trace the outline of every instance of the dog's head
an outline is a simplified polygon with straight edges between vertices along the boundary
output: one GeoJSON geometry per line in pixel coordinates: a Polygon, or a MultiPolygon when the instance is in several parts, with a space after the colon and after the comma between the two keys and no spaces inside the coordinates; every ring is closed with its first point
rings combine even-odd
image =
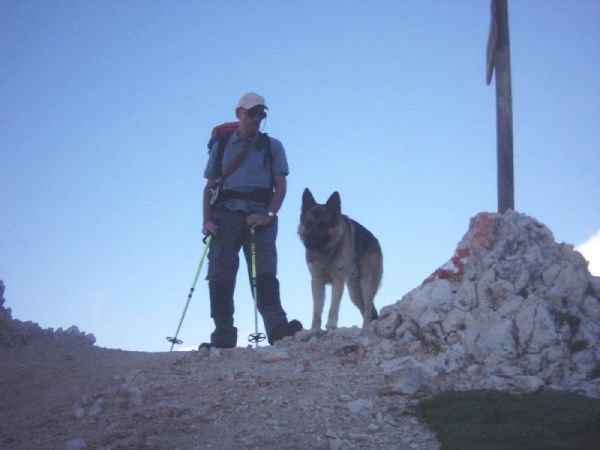
{"type": "Polygon", "coordinates": [[[339,193],[337,191],[332,194],[324,205],[316,202],[310,190],[307,188],[303,191],[300,221],[298,233],[307,250],[307,259],[310,263],[315,253],[322,252],[326,252],[338,242],[340,238],[341,201],[339,193]]]}

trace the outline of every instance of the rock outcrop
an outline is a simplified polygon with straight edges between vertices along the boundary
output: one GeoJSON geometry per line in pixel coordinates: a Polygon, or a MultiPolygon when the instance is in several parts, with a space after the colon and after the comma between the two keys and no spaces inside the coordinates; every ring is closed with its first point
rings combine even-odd
{"type": "Polygon", "coordinates": [[[395,366],[412,366],[417,382],[432,389],[460,389],[489,388],[531,392],[546,388],[575,390],[597,398],[600,394],[600,279],[589,274],[586,260],[568,244],[557,244],[548,228],[528,216],[510,211],[504,214],[481,213],[472,219],[468,230],[449,261],[395,304],[385,307],[375,327],[379,334],[393,340],[396,348],[403,348],[404,360],[395,362],[395,366]]]}
{"type": "Polygon", "coordinates": [[[61,327],[56,330],[52,329],[42,329],[37,323],[30,321],[24,322],[12,319],[12,309],[3,307],[6,300],[4,297],[5,287],[3,280],[0,280],[0,347],[15,347],[22,346],[40,339],[48,338],[64,344],[81,341],[92,346],[96,341],[94,334],[87,334],[81,331],[74,325],[64,330],[61,327]]]}

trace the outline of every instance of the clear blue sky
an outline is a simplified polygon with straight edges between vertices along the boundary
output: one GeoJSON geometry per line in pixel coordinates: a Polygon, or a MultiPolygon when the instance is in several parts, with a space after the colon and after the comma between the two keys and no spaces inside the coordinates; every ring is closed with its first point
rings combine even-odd
{"type": "MultiPolygon", "coordinates": [[[[485,56],[490,20],[489,1],[177,1],[4,1],[0,3],[0,278],[6,283],[6,298],[15,318],[53,329],[75,326],[96,336],[98,346],[145,351],[169,351],[166,336],[175,334],[201,253],[201,198],[208,135],[214,125],[234,119],[234,107],[242,93],[253,90],[266,97],[270,113],[264,130],[283,141],[289,159],[288,196],[280,213],[279,266],[283,304],[289,316],[310,325],[312,302],[303,248],[296,234],[302,190],[309,186],[321,203],[335,190],[341,193],[343,211],[366,226],[379,238],[384,252],[384,281],[375,302],[378,308],[394,303],[450,258],[474,214],[497,209],[495,87],[485,83],[485,56]]],[[[515,209],[539,220],[552,230],[556,240],[577,246],[595,237],[600,227],[600,4],[597,0],[531,0],[509,2],[513,92],[515,192],[515,209]]],[[[180,333],[186,347],[195,347],[212,332],[204,267],[180,333]]],[[[254,306],[246,279],[240,276],[236,296],[236,323],[240,330],[239,346],[254,327],[254,306]]],[[[340,326],[360,325],[359,314],[345,295],[340,326]]]]}

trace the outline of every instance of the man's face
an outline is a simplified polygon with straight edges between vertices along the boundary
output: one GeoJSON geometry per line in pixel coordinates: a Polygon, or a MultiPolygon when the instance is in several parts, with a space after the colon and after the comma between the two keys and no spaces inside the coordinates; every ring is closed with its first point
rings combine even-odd
{"type": "Polygon", "coordinates": [[[265,106],[258,105],[248,110],[241,108],[239,110],[239,126],[240,132],[244,137],[248,137],[253,135],[257,133],[259,129],[261,121],[266,117],[265,106]]]}

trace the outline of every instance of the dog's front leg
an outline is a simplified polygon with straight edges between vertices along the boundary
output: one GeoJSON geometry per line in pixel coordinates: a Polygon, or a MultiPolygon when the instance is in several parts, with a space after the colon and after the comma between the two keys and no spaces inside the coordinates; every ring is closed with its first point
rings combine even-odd
{"type": "Polygon", "coordinates": [[[344,290],[344,278],[340,279],[335,279],[332,281],[331,296],[331,303],[326,326],[326,330],[336,329],[338,324],[338,318],[340,305],[344,290]]]}
{"type": "Polygon", "coordinates": [[[325,293],[325,281],[317,278],[312,278],[311,283],[312,292],[313,300],[313,316],[311,328],[311,331],[315,333],[319,331],[321,327],[321,319],[324,307],[325,293]]]}
{"type": "Polygon", "coordinates": [[[373,298],[371,297],[369,298],[365,298],[365,302],[363,318],[363,323],[362,327],[367,328],[370,324],[372,320],[373,308],[374,310],[373,303],[373,298]]]}

